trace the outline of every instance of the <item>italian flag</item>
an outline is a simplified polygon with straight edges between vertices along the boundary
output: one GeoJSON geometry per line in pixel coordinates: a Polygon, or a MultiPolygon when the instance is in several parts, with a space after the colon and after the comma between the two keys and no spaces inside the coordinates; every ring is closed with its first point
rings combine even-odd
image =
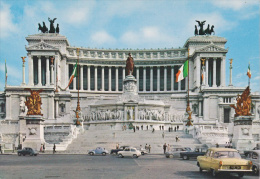
{"type": "Polygon", "coordinates": [[[77,61],[73,69],[73,71],[71,76],[67,87],[66,86],[66,90],[72,82],[75,76],[76,78],[77,74],[77,61]]]}
{"type": "Polygon", "coordinates": [[[178,82],[182,80],[186,77],[188,76],[188,60],[186,60],[186,62],[182,65],[178,71],[178,73],[176,75],[176,82],[178,82]]]}
{"type": "Polygon", "coordinates": [[[250,64],[251,63],[249,63],[248,67],[247,75],[250,79],[251,77],[250,64]]]}

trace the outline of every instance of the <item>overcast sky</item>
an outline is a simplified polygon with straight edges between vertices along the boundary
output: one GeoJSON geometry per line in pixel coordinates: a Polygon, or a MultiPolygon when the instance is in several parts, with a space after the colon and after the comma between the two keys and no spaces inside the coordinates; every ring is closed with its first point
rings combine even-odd
{"type": "MultiPolygon", "coordinates": [[[[246,87],[248,83],[248,79],[246,75],[249,61],[250,61],[252,74],[251,83],[252,91],[260,91],[259,38],[259,0],[163,0],[99,0],[95,1],[87,0],[14,0],[0,0],[0,91],[3,91],[5,77],[4,70],[4,61],[7,60],[8,74],[8,84],[19,86],[22,82],[22,62],[21,57],[27,55],[25,48],[27,44],[25,37],[29,35],[40,33],[38,30],[38,23],[44,21],[49,28],[48,17],[57,19],[54,24],[59,23],[60,29],[60,34],[65,35],[68,39],[71,46],[101,48],[121,49],[126,48],[138,49],[147,48],[175,48],[182,47],[187,39],[194,35],[194,25],[198,25],[194,20],[206,20],[206,24],[215,25],[216,36],[225,37],[228,41],[225,47],[230,49],[227,55],[227,59],[233,58],[233,86],[246,87]]],[[[229,85],[229,60],[226,61],[226,84],[229,85]]],[[[26,82],[28,82],[28,64],[26,61],[26,82]]]]}

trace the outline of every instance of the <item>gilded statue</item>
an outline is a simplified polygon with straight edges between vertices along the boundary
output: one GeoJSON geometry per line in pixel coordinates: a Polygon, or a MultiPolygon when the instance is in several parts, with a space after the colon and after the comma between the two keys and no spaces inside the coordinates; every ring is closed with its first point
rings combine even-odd
{"type": "Polygon", "coordinates": [[[26,88],[28,89],[24,89],[31,92],[31,94],[27,99],[25,102],[25,104],[27,107],[28,108],[27,115],[39,115],[43,116],[43,114],[41,114],[41,104],[42,104],[40,95],[39,94],[44,90],[33,90],[26,88]]]}
{"type": "Polygon", "coordinates": [[[242,94],[243,95],[239,95],[238,93],[236,100],[237,102],[236,106],[232,104],[231,106],[230,104],[231,107],[235,109],[235,115],[234,115],[235,117],[240,116],[251,116],[251,112],[250,114],[251,108],[251,96],[249,96],[250,92],[249,85],[242,94]]]}
{"type": "Polygon", "coordinates": [[[134,66],[134,59],[132,58],[130,53],[128,54],[129,56],[126,61],[126,71],[127,75],[132,75],[133,74],[134,66]]]}

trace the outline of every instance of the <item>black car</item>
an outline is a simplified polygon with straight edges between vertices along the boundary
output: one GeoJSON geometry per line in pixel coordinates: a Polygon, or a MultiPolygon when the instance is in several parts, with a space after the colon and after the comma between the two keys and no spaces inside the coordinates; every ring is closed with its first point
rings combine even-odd
{"type": "Polygon", "coordinates": [[[39,154],[38,151],[35,150],[31,148],[27,147],[23,148],[22,150],[18,150],[18,152],[17,150],[18,156],[24,155],[22,156],[28,155],[33,156],[37,156],[39,154]]]}
{"type": "Polygon", "coordinates": [[[194,150],[183,152],[180,153],[180,157],[184,159],[185,160],[189,160],[191,158],[197,158],[199,156],[204,156],[205,152],[206,154],[207,149],[205,148],[197,148],[194,150]]]}
{"type": "Polygon", "coordinates": [[[122,146],[120,147],[118,148],[120,149],[112,149],[110,153],[111,154],[116,154],[116,156],[119,151],[123,151],[125,148],[129,148],[131,146],[122,146]]]}

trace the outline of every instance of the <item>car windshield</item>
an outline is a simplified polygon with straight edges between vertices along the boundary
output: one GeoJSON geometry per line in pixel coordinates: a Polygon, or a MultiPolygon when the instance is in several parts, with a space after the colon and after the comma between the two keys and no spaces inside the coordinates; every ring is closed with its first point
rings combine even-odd
{"type": "Polygon", "coordinates": [[[218,151],[220,152],[215,152],[214,157],[215,158],[241,158],[240,154],[238,152],[234,151],[218,151]]]}

